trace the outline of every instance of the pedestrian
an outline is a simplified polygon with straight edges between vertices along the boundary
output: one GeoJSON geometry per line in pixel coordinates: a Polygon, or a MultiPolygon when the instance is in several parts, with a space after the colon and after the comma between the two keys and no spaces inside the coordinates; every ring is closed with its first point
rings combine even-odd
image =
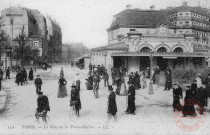
{"type": "Polygon", "coordinates": [[[64,77],[64,73],[63,68],[62,66],[60,72],[60,77],[64,77]]]}
{"type": "Polygon", "coordinates": [[[31,82],[33,79],[33,69],[31,67],[30,69],[28,78],[31,82]]]}
{"type": "Polygon", "coordinates": [[[1,92],[2,84],[3,76],[3,72],[0,66],[0,90],[1,92]]]}
{"type": "Polygon", "coordinates": [[[58,98],[62,98],[67,96],[67,92],[66,88],[67,82],[64,78],[65,77],[61,76],[58,82],[59,86],[57,96],[58,98]]]}
{"type": "Polygon", "coordinates": [[[8,67],[6,71],[6,78],[5,79],[7,79],[7,78],[10,79],[10,67],[8,67]]]}
{"type": "Polygon", "coordinates": [[[99,96],[98,92],[99,86],[98,76],[97,78],[96,74],[93,78],[93,91],[95,98],[98,98],[99,96]]]}
{"type": "Polygon", "coordinates": [[[116,115],[117,111],[116,96],[116,95],[113,90],[112,86],[108,86],[109,93],[108,100],[108,107],[107,111],[108,115],[107,121],[109,122],[113,116],[114,119],[116,123],[117,120],[117,116],[116,115]]]}
{"type": "Polygon", "coordinates": [[[135,88],[137,90],[141,88],[140,79],[140,74],[139,76],[138,71],[136,71],[134,76],[135,88]]]}
{"type": "Polygon", "coordinates": [[[81,103],[80,99],[79,92],[80,91],[76,90],[76,85],[73,84],[71,87],[72,87],[71,92],[70,106],[73,106],[75,110],[76,115],[79,117],[79,111],[81,108],[81,103]]]}
{"type": "Polygon", "coordinates": [[[142,82],[143,88],[144,90],[147,86],[146,77],[145,76],[145,72],[143,72],[142,82]]]}
{"type": "Polygon", "coordinates": [[[134,82],[132,81],[128,81],[129,88],[128,89],[128,101],[127,105],[128,103],[127,110],[125,112],[126,114],[130,114],[135,115],[136,106],[135,105],[135,89],[134,82]]]}
{"type": "Polygon", "coordinates": [[[19,82],[21,83],[21,87],[23,85],[24,81],[24,74],[22,70],[20,70],[19,82]]]}
{"type": "Polygon", "coordinates": [[[91,63],[89,65],[89,71],[92,71],[93,67],[91,63]]]}
{"type": "Polygon", "coordinates": [[[117,74],[115,68],[113,68],[111,69],[112,81],[112,85],[115,85],[116,83],[117,74]]]}
{"type": "Polygon", "coordinates": [[[194,117],[198,115],[196,114],[195,110],[194,105],[196,101],[194,100],[193,99],[193,95],[192,90],[190,86],[190,84],[185,84],[184,86],[186,90],[186,95],[184,101],[184,105],[182,109],[182,113],[185,118],[187,115],[191,116],[195,116],[194,117]]]}
{"type": "Polygon", "coordinates": [[[176,109],[179,111],[181,111],[182,107],[180,103],[180,98],[183,98],[182,89],[178,84],[178,82],[174,83],[173,84],[173,109],[174,113],[176,109]]]}
{"type": "Polygon", "coordinates": [[[42,82],[42,78],[41,80],[40,75],[37,75],[37,77],[34,82],[36,89],[36,93],[37,93],[41,91],[42,82]]]}
{"type": "Polygon", "coordinates": [[[88,79],[85,80],[87,80],[86,85],[87,90],[92,90],[93,88],[93,76],[91,75],[89,75],[88,79]]]}
{"type": "Polygon", "coordinates": [[[17,71],[15,83],[17,83],[19,86],[19,84],[21,81],[21,72],[19,71],[17,71]]]}
{"type": "Polygon", "coordinates": [[[22,71],[24,83],[27,83],[27,72],[25,68],[24,67],[22,71]]]}
{"type": "Polygon", "coordinates": [[[202,81],[202,84],[200,88],[199,87],[197,93],[199,104],[198,103],[199,107],[199,113],[202,115],[204,111],[204,106],[208,105],[206,103],[207,92],[206,87],[206,82],[204,81],[202,81]]]}
{"type": "Polygon", "coordinates": [[[117,87],[115,92],[118,96],[119,95],[121,90],[121,86],[123,82],[121,77],[119,77],[116,79],[117,87]]]}
{"type": "Polygon", "coordinates": [[[47,96],[42,94],[44,93],[42,92],[38,92],[37,94],[38,94],[37,103],[37,107],[36,111],[37,109],[35,116],[38,121],[40,116],[41,118],[42,116],[43,121],[46,122],[47,122],[46,117],[48,111],[50,111],[49,101],[47,96]]]}
{"type": "Polygon", "coordinates": [[[106,87],[109,86],[109,76],[106,68],[105,71],[103,73],[104,86],[106,87]]]}
{"type": "Polygon", "coordinates": [[[76,83],[76,88],[79,92],[80,91],[80,87],[81,83],[79,75],[79,72],[78,74],[77,72],[75,81],[76,83]]]}
{"type": "Polygon", "coordinates": [[[165,72],[166,81],[165,84],[165,89],[163,90],[170,90],[172,86],[172,84],[171,71],[169,67],[168,67],[165,72]]]}

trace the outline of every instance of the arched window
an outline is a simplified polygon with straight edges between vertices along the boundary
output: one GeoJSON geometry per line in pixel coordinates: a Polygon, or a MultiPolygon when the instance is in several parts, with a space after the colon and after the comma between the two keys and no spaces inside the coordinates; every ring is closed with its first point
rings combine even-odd
{"type": "Polygon", "coordinates": [[[178,48],[174,49],[174,52],[177,53],[182,53],[183,51],[184,50],[180,47],[176,47],[178,48]]]}
{"type": "Polygon", "coordinates": [[[167,49],[165,47],[161,47],[156,51],[159,52],[167,52],[167,49]]]}
{"type": "Polygon", "coordinates": [[[150,52],[152,50],[148,47],[144,47],[139,51],[142,52],[150,52]]]}

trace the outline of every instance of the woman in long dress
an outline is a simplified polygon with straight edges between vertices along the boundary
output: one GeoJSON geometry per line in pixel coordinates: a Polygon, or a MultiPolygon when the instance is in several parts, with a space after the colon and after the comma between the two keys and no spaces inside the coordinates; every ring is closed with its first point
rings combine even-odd
{"type": "Polygon", "coordinates": [[[62,98],[67,96],[67,92],[66,87],[67,81],[61,76],[58,83],[59,83],[58,94],[57,93],[58,98],[62,98]]]}

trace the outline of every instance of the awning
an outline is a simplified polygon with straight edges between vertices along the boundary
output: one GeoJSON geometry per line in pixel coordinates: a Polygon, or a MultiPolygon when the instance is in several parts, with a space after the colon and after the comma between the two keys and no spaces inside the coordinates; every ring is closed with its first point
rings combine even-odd
{"type": "Polygon", "coordinates": [[[186,53],[185,52],[183,53],[177,53],[171,52],[167,53],[153,52],[155,53],[143,52],[115,52],[110,55],[112,56],[152,56],[150,55],[154,56],[159,57],[157,56],[162,57],[168,58],[172,57],[170,58],[181,57],[210,57],[210,54],[208,53],[195,53],[197,52],[189,53],[190,52],[186,53]]]}

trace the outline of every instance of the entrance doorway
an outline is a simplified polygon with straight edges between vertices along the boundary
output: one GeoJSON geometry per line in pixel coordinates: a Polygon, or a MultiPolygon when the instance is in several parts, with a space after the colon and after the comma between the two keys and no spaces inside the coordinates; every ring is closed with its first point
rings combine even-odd
{"type": "Polygon", "coordinates": [[[113,64],[114,68],[120,68],[122,66],[126,67],[125,66],[125,57],[121,57],[115,56],[113,58],[113,64]]]}
{"type": "Polygon", "coordinates": [[[169,60],[167,59],[162,58],[164,57],[157,57],[157,64],[159,67],[161,71],[165,71],[168,66],[168,64],[169,60]]]}
{"type": "Polygon", "coordinates": [[[140,57],[140,69],[141,71],[145,71],[147,68],[148,66],[150,69],[150,60],[148,56],[142,56],[144,57],[140,57]]]}

